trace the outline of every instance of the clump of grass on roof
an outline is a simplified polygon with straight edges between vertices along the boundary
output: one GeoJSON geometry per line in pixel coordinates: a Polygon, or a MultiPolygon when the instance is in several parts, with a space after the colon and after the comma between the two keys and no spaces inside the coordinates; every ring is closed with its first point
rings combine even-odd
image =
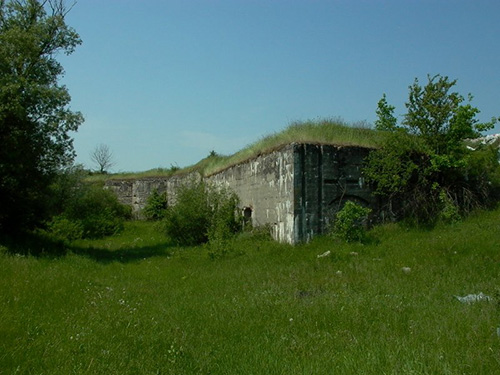
{"type": "Polygon", "coordinates": [[[373,130],[365,123],[348,124],[342,120],[338,119],[328,119],[326,120],[319,120],[293,123],[283,130],[264,137],[234,154],[230,156],[214,158],[212,160],[203,162],[203,174],[208,175],[212,174],[224,169],[241,163],[256,157],[279,149],[286,145],[294,143],[331,144],[342,146],[357,146],[373,148],[377,147],[382,139],[384,133],[373,130]]]}

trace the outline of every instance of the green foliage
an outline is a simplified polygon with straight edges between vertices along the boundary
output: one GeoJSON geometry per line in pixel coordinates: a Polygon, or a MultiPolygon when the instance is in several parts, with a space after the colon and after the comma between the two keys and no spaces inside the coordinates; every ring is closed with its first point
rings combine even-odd
{"type": "Polygon", "coordinates": [[[82,222],[68,219],[67,217],[63,216],[56,216],[48,223],[47,232],[56,238],[71,241],[83,238],[84,236],[84,228],[82,222]]]}
{"type": "Polygon", "coordinates": [[[207,240],[208,227],[210,222],[211,212],[205,189],[205,184],[201,183],[194,183],[179,188],[177,194],[177,199],[176,204],[168,209],[165,218],[164,224],[167,235],[177,244],[188,245],[194,245],[206,242],[207,240]]]}
{"type": "Polygon", "coordinates": [[[462,104],[465,100],[463,96],[455,92],[450,92],[451,88],[456,84],[456,80],[451,81],[445,76],[437,75],[433,77],[428,76],[428,82],[425,87],[421,87],[417,78],[409,88],[409,98],[406,106],[408,111],[404,119],[403,124],[410,133],[420,135],[432,152],[438,155],[451,155],[457,152],[460,159],[463,146],[463,139],[480,137],[480,132],[493,128],[496,121],[495,117],[488,123],[479,123],[475,117],[480,111],[476,108],[471,106],[472,95],[468,94],[468,104],[462,104]]]}
{"type": "Polygon", "coordinates": [[[376,112],[377,116],[377,120],[375,122],[375,129],[382,131],[392,131],[396,130],[397,126],[397,120],[394,116],[394,111],[395,107],[388,104],[386,99],[386,95],[384,93],[383,96],[378,103],[378,106],[376,112]]]}
{"type": "Polygon", "coordinates": [[[176,244],[190,246],[204,243],[210,240],[223,242],[240,228],[235,215],[237,203],[237,198],[235,194],[226,190],[221,189],[217,189],[202,182],[194,182],[180,188],[178,192],[176,204],[168,209],[165,216],[165,228],[168,235],[176,244]]]}
{"type": "Polygon", "coordinates": [[[56,239],[67,240],[73,240],[81,238],[98,238],[115,234],[122,230],[123,226],[125,220],[131,218],[131,211],[130,207],[120,204],[115,194],[108,190],[103,189],[102,185],[84,183],[77,177],[72,175],[59,178],[60,184],[56,184],[52,188],[56,191],[66,191],[66,195],[61,197],[61,201],[55,207],[60,206],[60,210],[55,212],[54,216],[47,224],[46,232],[56,239]],[[74,182],[70,190],[67,185],[69,182],[74,182]]]}
{"type": "Polygon", "coordinates": [[[441,205],[441,210],[439,214],[439,218],[442,222],[450,224],[456,223],[460,221],[461,219],[459,208],[451,197],[450,198],[445,190],[441,190],[439,194],[439,198],[441,205]]]}
{"type": "Polygon", "coordinates": [[[144,208],[143,213],[147,220],[158,221],[164,218],[167,209],[168,203],[166,192],[160,194],[157,189],[154,189],[150,195],[147,200],[146,206],[144,208]]]}
{"type": "Polygon", "coordinates": [[[351,201],[347,201],[344,206],[336,215],[333,228],[335,236],[347,242],[354,242],[359,241],[361,242],[366,239],[366,223],[368,216],[372,210],[369,208],[361,206],[361,205],[351,201]]]}
{"type": "Polygon", "coordinates": [[[214,259],[222,257],[231,251],[231,241],[237,231],[239,231],[242,226],[241,220],[238,220],[236,216],[238,201],[237,195],[227,190],[218,190],[216,193],[212,192],[211,203],[213,214],[208,232],[209,249],[209,256],[214,259]]]}
{"type": "Polygon", "coordinates": [[[83,238],[98,238],[114,234],[123,229],[124,220],[130,218],[131,212],[130,207],[125,206],[118,202],[116,195],[100,186],[90,185],[82,185],[78,194],[68,205],[63,215],[68,219],[80,223],[83,229],[83,238]]]}
{"type": "Polygon", "coordinates": [[[82,114],[69,110],[70,96],[65,86],[57,83],[64,71],[56,56],[60,53],[70,54],[81,42],[77,33],[65,23],[66,9],[62,0],[47,1],[25,0],[18,1],[8,0],[0,2],[0,175],[0,231],[9,232],[20,231],[32,227],[46,217],[48,213],[47,203],[50,192],[49,187],[57,170],[72,161],[74,154],[71,140],[69,133],[76,130],[83,121],[82,114]]]}
{"type": "MultiPolygon", "coordinates": [[[[428,84],[421,88],[417,79],[409,89],[409,99],[406,105],[408,110],[400,127],[389,121],[390,125],[383,130],[390,130],[381,148],[371,153],[364,171],[368,181],[375,185],[375,192],[388,200],[388,207],[396,217],[409,219],[415,223],[431,224],[440,219],[451,221],[479,206],[484,206],[495,200],[496,192],[499,186],[495,176],[498,176],[499,165],[487,149],[472,152],[466,148],[464,141],[468,138],[478,137],[480,131],[492,128],[497,119],[484,123],[479,123],[475,117],[480,111],[469,103],[464,104],[464,99],[460,94],[450,91],[457,81],[449,81],[447,77],[438,76],[428,77],[428,84]]],[[[386,124],[394,107],[387,105],[384,95],[379,103],[378,124],[386,124]]],[[[473,97],[469,94],[469,102],[473,97]]]]}

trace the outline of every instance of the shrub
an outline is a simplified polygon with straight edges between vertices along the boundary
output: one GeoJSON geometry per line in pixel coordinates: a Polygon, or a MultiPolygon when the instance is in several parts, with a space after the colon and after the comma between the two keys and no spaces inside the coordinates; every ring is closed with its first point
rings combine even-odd
{"type": "Polygon", "coordinates": [[[65,213],[66,217],[70,220],[80,222],[83,228],[83,237],[88,238],[97,238],[115,234],[123,229],[124,220],[130,218],[131,214],[131,209],[118,201],[116,195],[98,185],[83,185],[80,192],[68,206],[65,213]]]}
{"type": "Polygon", "coordinates": [[[343,240],[348,242],[363,241],[366,237],[366,220],[371,211],[371,209],[362,206],[352,201],[347,201],[344,206],[336,215],[334,223],[334,235],[343,240]]]}
{"type": "Polygon", "coordinates": [[[239,229],[239,225],[235,215],[236,208],[238,201],[236,195],[224,189],[217,189],[202,182],[198,182],[183,186],[178,191],[176,204],[168,209],[165,216],[165,230],[172,241],[179,245],[190,246],[205,243],[210,240],[214,241],[222,241],[227,239],[239,229]]]}
{"type": "Polygon", "coordinates": [[[450,197],[444,189],[439,193],[439,199],[442,207],[439,215],[439,219],[443,222],[448,224],[452,224],[461,221],[461,217],[459,211],[459,207],[455,204],[454,200],[450,197]]]}
{"type": "Polygon", "coordinates": [[[63,239],[71,241],[74,240],[83,238],[84,229],[82,223],[78,221],[73,221],[61,215],[57,215],[48,224],[47,228],[47,232],[57,239],[63,239]]]}
{"type": "Polygon", "coordinates": [[[208,233],[209,248],[209,256],[213,259],[222,257],[231,251],[231,240],[236,232],[242,227],[241,221],[236,219],[235,213],[237,209],[238,199],[236,195],[226,190],[219,190],[215,192],[211,191],[211,205],[213,210],[213,214],[208,233]]]}
{"type": "Polygon", "coordinates": [[[168,202],[166,193],[159,194],[157,189],[154,189],[148,198],[146,205],[143,211],[144,215],[147,220],[156,221],[163,219],[166,213],[168,202]]]}
{"type": "Polygon", "coordinates": [[[98,238],[117,233],[123,229],[124,220],[130,218],[131,214],[131,208],[121,204],[112,192],[104,189],[99,185],[92,185],[79,182],[74,186],[71,196],[66,197],[62,210],[49,221],[46,229],[48,233],[56,238],[66,240],[73,240],[81,238],[98,238]]]}

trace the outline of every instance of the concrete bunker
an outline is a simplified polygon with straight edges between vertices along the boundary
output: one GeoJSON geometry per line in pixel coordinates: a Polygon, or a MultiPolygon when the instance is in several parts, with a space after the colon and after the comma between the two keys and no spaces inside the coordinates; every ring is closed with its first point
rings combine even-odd
{"type": "Polygon", "coordinates": [[[241,213],[244,221],[254,226],[267,225],[271,227],[273,237],[278,241],[293,244],[309,240],[315,236],[328,231],[333,216],[349,199],[380,212],[379,203],[365,182],[362,173],[363,162],[371,149],[357,146],[337,146],[333,145],[293,143],[204,177],[197,173],[183,176],[139,178],[132,180],[108,180],[106,186],[115,191],[122,203],[131,205],[136,216],[140,217],[140,213],[153,189],[167,193],[169,204],[175,204],[175,193],[180,185],[202,178],[208,183],[232,189],[239,196],[241,213]]]}

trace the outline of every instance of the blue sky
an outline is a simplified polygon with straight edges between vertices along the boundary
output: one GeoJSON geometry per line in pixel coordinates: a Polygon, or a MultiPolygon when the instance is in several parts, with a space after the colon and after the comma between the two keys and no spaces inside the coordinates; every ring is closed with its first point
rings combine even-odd
{"type": "MultiPolygon", "coordinates": [[[[70,57],[60,56],[67,73],[63,79],[72,97],[71,108],[82,112],[86,120],[73,138],[78,162],[95,169],[89,155],[98,144],[107,144],[113,152],[115,164],[112,171],[142,171],[154,168],[191,165],[208,155],[211,150],[224,154],[233,153],[263,136],[281,130],[294,121],[338,117],[350,122],[374,122],[377,102],[385,92],[389,103],[396,106],[396,115],[403,116],[409,87],[417,77],[424,85],[428,75],[440,74],[458,80],[456,90],[465,96],[471,92],[474,96],[473,104],[481,110],[479,120],[486,121],[500,113],[500,0],[469,0],[224,0],[79,0],[67,17],[67,21],[81,36],[83,43],[70,57]]],[[[499,125],[490,133],[500,131],[499,125]]]]}

